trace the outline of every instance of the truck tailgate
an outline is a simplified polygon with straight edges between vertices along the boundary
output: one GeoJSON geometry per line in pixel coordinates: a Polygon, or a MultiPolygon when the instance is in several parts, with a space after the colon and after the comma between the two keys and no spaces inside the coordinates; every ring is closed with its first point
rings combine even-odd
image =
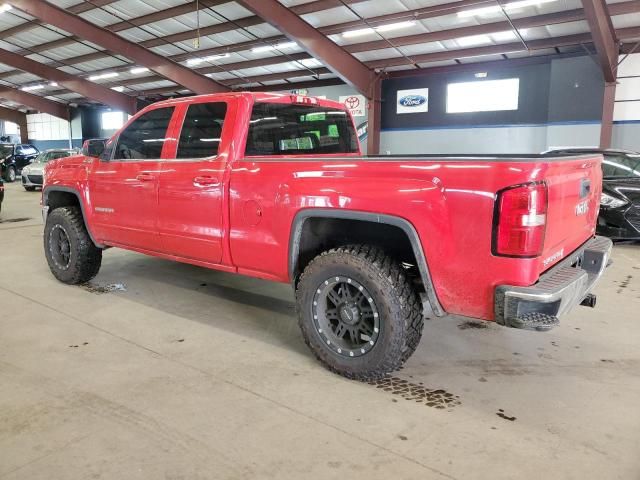
{"type": "Polygon", "coordinates": [[[543,253],[539,260],[539,273],[544,272],[588,240],[595,232],[602,187],[602,172],[601,167],[602,157],[598,155],[589,155],[550,163],[545,175],[545,180],[548,186],[548,196],[547,225],[543,253]]]}

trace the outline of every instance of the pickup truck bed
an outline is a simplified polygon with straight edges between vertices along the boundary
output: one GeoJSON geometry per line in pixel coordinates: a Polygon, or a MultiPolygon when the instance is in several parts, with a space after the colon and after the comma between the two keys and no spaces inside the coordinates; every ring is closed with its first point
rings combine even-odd
{"type": "Polygon", "coordinates": [[[555,325],[559,316],[587,297],[607,263],[611,242],[594,239],[601,187],[600,155],[551,158],[540,156],[361,156],[353,123],[344,108],[335,102],[286,95],[240,93],[194,97],[158,103],[142,111],[108,142],[88,144],[84,154],[48,164],[42,203],[46,212],[45,252],[54,276],[68,283],[86,281],[98,271],[103,248],[113,246],[208,267],[293,284],[296,289],[301,329],[314,354],[329,368],[352,378],[373,378],[396,368],[410,356],[420,339],[424,316],[454,314],[495,321],[510,326],[543,330],[555,325]]]}

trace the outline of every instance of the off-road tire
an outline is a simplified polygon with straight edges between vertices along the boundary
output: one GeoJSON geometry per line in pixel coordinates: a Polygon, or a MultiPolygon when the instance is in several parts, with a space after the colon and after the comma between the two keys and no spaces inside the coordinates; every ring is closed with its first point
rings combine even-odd
{"type": "Polygon", "coordinates": [[[48,214],[44,234],[44,243],[45,255],[51,271],[58,280],[67,284],[79,284],[87,282],[97,275],[101,266],[102,250],[95,246],[88,233],[80,209],[76,207],[67,206],[58,208],[48,214]],[[53,248],[55,240],[53,240],[54,231],[61,228],[69,239],[70,251],[68,265],[63,266],[54,259],[54,252],[53,248]]]}
{"type": "Polygon", "coordinates": [[[4,178],[7,183],[12,183],[16,180],[17,176],[17,174],[15,166],[8,166],[6,170],[4,178]]]}
{"type": "Polygon", "coordinates": [[[299,323],[305,342],[317,358],[330,370],[348,378],[364,381],[375,380],[399,368],[414,352],[420,340],[423,326],[422,308],[415,290],[400,263],[394,260],[377,247],[366,245],[350,245],[332,249],[322,253],[309,263],[301,276],[296,289],[296,304],[299,323]],[[362,285],[369,292],[375,303],[380,319],[380,332],[374,346],[364,355],[351,358],[339,355],[327,346],[314,322],[313,308],[314,297],[326,280],[341,276],[350,278],[362,285]]]}

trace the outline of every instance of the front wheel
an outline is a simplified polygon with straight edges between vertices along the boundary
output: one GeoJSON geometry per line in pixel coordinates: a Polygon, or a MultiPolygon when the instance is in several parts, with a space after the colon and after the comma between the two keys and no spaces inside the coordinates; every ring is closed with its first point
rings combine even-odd
{"type": "Polygon", "coordinates": [[[336,248],[323,253],[309,263],[299,281],[296,296],[299,322],[305,341],[319,360],[329,369],[348,378],[371,381],[397,369],[413,354],[421,335],[423,322],[421,307],[416,293],[400,264],[389,257],[380,249],[365,245],[357,245],[336,248]]]}
{"type": "Polygon", "coordinates": [[[14,166],[8,166],[6,172],[5,176],[5,180],[9,183],[15,182],[16,178],[16,170],[14,166]]]}
{"type": "Polygon", "coordinates": [[[63,207],[53,210],[47,217],[44,234],[44,245],[46,258],[51,271],[55,277],[63,283],[72,284],[78,284],[87,282],[96,276],[101,266],[102,250],[95,246],[86,229],[80,209],[76,207],[63,207]]]}

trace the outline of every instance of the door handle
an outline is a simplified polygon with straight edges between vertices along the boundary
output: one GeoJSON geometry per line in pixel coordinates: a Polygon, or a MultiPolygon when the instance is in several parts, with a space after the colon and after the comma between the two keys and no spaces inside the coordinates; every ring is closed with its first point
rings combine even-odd
{"type": "Polygon", "coordinates": [[[216,186],[219,184],[219,180],[217,178],[210,176],[198,176],[193,179],[193,184],[196,186],[216,186]]]}
{"type": "Polygon", "coordinates": [[[155,180],[155,176],[149,173],[142,173],[137,175],[136,179],[142,182],[147,182],[155,180]]]}

